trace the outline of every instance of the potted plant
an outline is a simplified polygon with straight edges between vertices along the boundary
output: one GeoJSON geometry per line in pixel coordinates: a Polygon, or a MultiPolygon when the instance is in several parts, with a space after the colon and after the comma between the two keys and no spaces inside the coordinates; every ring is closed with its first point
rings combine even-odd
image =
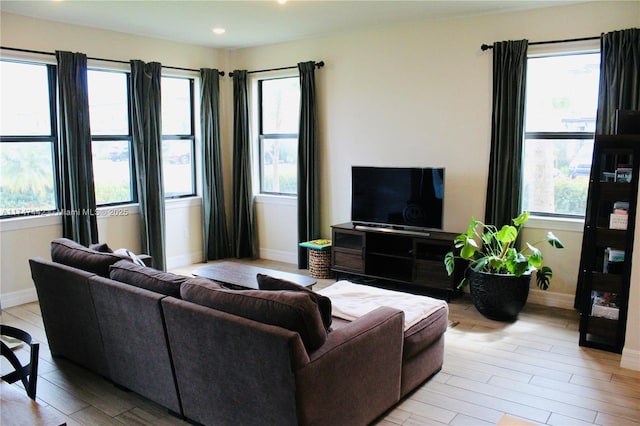
{"type": "MultiPolygon", "coordinates": [[[[474,304],[479,311],[488,318],[505,321],[514,320],[525,304],[528,296],[532,273],[535,271],[537,286],[546,291],[552,276],[552,268],[543,265],[543,256],[536,244],[524,243],[521,250],[515,246],[523,225],[528,221],[530,213],[524,212],[512,220],[514,225],[506,225],[499,229],[495,226],[486,224],[472,218],[466,232],[457,236],[453,242],[458,256],[452,251],[445,255],[445,265],[449,276],[454,272],[457,258],[468,262],[464,275],[458,287],[462,287],[468,283],[474,304]]],[[[564,248],[563,244],[552,232],[548,232],[546,239],[549,244],[556,248],[564,248]]]]}

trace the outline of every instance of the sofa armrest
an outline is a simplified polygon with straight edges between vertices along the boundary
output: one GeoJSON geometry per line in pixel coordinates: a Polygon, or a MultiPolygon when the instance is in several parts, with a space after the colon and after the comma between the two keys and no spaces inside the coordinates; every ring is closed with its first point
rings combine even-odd
{"type": "Polygon", "coordinates": [[[301,424],[368,424],[399,400],[402,362],[403,332],[404,315],[402,311],[387,307],[382,307],[332,332],[323,346],[311,354],[309,364],[296,371],[298,413],[301,424]]]}

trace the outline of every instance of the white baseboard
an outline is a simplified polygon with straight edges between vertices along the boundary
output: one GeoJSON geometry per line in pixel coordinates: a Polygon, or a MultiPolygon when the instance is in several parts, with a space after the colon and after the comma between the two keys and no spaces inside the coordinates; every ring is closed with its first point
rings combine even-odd
{"type": "Polygon", "coordinates": [[[34,288],[7,293],[2,293],[0,297],[1,297],[1,304],[3,309],[11,307],[36,301],[38,300],[37,295],[35,288],[34,288]]]}
{"type": "Polygon", "coordinates": [[[278,261],[286,263],[297,264],[298,262],[297,252],[283,251],[270,249],[260,248],[260,258],[269,260],[278,261]]]}
{"type": "Polygon", "coordinates": [[[203,262],[203,251],[194,252],[185,254],[184,255],[168,257],[166,260],[166,264],[165,266],[167,270],[173,269],[194,264],[203,262]]]}
{"type": "Polygon", "coordinates": [[[529,303],[552,307],[556,307],[564,309],[573,310],[574,308],[574,295],[562,293],[557,293],[531,288],[527,302],[529,303]]]}
{"type": "Polygon", "coordinates": [[[623,349],[620,365],[623,369],[624,368],[632,370],[640,371],[640,351],[627,349],[623,349]]]}

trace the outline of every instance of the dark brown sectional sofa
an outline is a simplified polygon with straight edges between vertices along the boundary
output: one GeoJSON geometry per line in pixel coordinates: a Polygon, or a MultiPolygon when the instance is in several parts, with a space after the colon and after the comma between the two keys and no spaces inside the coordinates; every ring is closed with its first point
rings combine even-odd
{"type": "Polygon", "coordinates": [[[66,358],[101,375],[117,384],[160,404],[179,417],[205,425],[365,425],[372,422],[442,367],[447,311],[443,308],[404,332],[402,311],[384,306],[352,322],[331,318],[327,311],[331,302],[316,294],[267,279],[263,290],[230,290],[210,280],[176,275],[141,266],[114,254],[90,249],[66,239],[52,241],[52,261],[36,258],[29,260],[52,355],[66,358]]]}

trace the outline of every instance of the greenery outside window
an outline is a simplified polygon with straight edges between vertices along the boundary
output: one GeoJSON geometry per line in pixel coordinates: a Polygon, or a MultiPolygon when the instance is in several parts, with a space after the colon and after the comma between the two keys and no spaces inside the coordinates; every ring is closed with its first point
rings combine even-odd
{"type": "Polygon", "coordinates": [[[161,85],[162,119],[162,162],[165,198],[175,198],[192,196],[196,194],[195,180],[195,145],[193,103],[194,83],[193,78],[175,77],[162,77],[161,85]]]}
{"type": "Polygon", "coordinates": [[[599,78],[599,53],[577,53],[571,54],[529,57],[527,64],[527,75],[525,128],[523,156],[522,208],[537,215],[546,216],[584,218],[593,147],[599,78]]]}
{"type": "Polygon", "coordinates": [[[258,80],[259,153],[260,192],[268,194],[297,195],[297,161],[300,94],[299,76],[258,80]]]}
{"type": "Polygon", "coordinates": [[[55,92],[56,82],[55,66],[35,63],[0,60],[0,84],[2,91],[0,110],[0,217],[8,217],[26,215],[35,215],[55,211],[57,207],[55,179],[55,157],[57,136],[55,92]]]}
{"type": "Polygon", "coordinates": [[[99,206],[136,202],[136,197],[132,150],[132,139],[130,123],[129,86],[129,73],[116,71],[88,70],[88,86],[90,121],[92,137],[92,155],[96,203],[99,206]]]}

